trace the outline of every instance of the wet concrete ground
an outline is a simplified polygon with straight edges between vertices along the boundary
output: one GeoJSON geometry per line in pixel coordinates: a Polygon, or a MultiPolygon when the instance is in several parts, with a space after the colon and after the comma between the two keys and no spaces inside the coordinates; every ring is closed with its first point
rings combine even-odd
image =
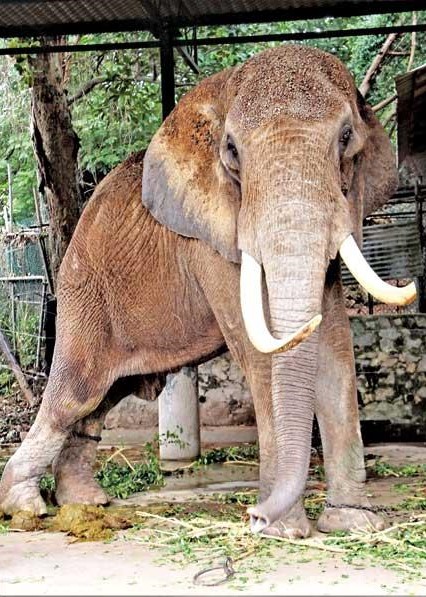
{"type": "MultiPolygon", "coordinates": [[[[26,533],[22,535],[10,534],[0,538],[0,592],[1,596],[12,595],[213,595],[241,594],[241,590],[228,585],[213,587],[197,587],[191,580],[200,567],[195,564],[183,568],[157,563],[158,554],[137,543],[121,538],[110,544],[96,543],[85,543],[69,544],[63,534],[44,534],[26,533]]],[[[297,555],[293,555],[291,560],[282,561],[260,582],[248,581],[244,587],[244,594],[258,595],[426,595],[426,584],[421,582],[406,584],[396,572],[378,567],[367,567],[360,569],[349,567],[334,555],[320,555],[315,551],[303,553],[303,559],[313,558],[300,564],[297,555]]]]}
{"type": "MultiPolygon", "coordinates": [[[[193,584],[193,576],[203,566],[194,564],[181,567],[161,560],[159,552],[140,544],[135,533],[124,531],[113,542],[71,543],[63,533],[11,532],[0,536],[0,595],[201,595],[241,594],[241,589],[231,583],[215,587],[200,587],[193,584]]],[[[407,581],[400,574],[380,566],[363,565],[358,568],[345,563],[338,554],[313,550],[294,550],[284,555],[279,548],[272,548],[270,573],[250,574],[244,584],[244,594],[297,595],[426,595],[426,560],[423,580],[407,581]]],[[[213,492],[224,492],[257,486],[257,467],[232,465],[211,467],[207,477],[203,472],[186,477],[174,478],[160,491],[134,495],[124,503],[142,505],[158,501],[182,501],[197,500],[213,492]]],[[[426,449],[424,445],[389,444],[367,447],[366,454],[381,455],[385,461],[395,465],[426,463],[426,449]]],[[[372,500],[375,504],[390,505],[399,501],[402,497],[392,489],[398,479],[388,478],[369,480],[368,491],[373,495],[372,500]]]]}

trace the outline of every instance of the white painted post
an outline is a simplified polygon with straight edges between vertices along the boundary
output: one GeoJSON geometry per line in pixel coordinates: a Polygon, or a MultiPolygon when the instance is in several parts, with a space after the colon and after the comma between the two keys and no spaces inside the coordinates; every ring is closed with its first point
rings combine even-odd
{"type": "Polygon", "coordinates": [[[165,387],[159,397],[159,420],[160,460],[195,460],[200,454],[200,429],[198,387],[198,376],[197,367],[183,367],[179,373],[168,375],[165,387]]]}

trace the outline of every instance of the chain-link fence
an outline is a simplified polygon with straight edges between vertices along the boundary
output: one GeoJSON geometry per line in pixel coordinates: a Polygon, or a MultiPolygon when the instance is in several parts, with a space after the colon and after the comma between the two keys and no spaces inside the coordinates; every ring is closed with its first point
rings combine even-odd
{"type": "MultiPolygon", "coordinates": [[[[45,326],[46,310],[49,289],[45,257],[45,238],[44,233],[23,230],[15,233],[5,233],[0,240],[0,329],[8,342],[21,367],[29,379],[36,380],[43,376],[46,339],[45,326]]],[[[2,359],[0,373],[0,392],[2,387],[6,390],[8,386],[12,381],[8,365],[2,359]]]]}

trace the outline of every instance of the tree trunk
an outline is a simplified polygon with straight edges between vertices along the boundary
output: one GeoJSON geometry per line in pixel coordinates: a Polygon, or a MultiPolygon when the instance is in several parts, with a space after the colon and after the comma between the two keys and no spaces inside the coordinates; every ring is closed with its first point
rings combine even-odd
{"type": "Polygon", "coordinates": [[[380,50],[373,60],[359,88],[360,93],[366,98],[370,90],[372,84],[375,79],[379,73],[386,55],[388,54],[393,44],[401,35],[400,33],[392,33],[387,37],[380,50]]]}
{"type": "MultiPolygon", "coordinates": [[[[40,176],[40,191],[45,193],[49,212],[51,268],[55,290],[58,270],[78,220],[82,203],[77,158],[79,147],[79,139],[72,126],[71,115],[64,87],[62,63],[63,54],[39,54],[30,60],[32,75],[32,138],[40,176]]],[[[42,41],[51,45],[62,43],[60,37],[42,41]]]]}

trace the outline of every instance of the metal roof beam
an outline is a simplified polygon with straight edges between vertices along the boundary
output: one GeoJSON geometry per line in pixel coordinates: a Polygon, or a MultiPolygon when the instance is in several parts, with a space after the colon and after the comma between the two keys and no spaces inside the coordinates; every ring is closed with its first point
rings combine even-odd
{"type": "MultiPolygon", "coordinates": [[[[229,45],[281,41],[299,41],[312,39],[335,38],[375,35],[400,32],[401,33],[426,31],[426,23],[411,25],[402,25],[367,28],[302,32],[240,36],[214,37],[199,38],[191,41],[191,45],[196,46],[229,45]]],[[[68,44],[52,46],[26,46],[10,48],[0,48],[0,55],[17,55],[66,52],[81,52],[123,50],[128,49],[160,48],[160,41],[153,40],[151,41],[113,42],[90,44],[68,44]]],[[[175,47],[183,47],[188,45],[188,39],[172,39],[171,44],[175,47]]]]}

